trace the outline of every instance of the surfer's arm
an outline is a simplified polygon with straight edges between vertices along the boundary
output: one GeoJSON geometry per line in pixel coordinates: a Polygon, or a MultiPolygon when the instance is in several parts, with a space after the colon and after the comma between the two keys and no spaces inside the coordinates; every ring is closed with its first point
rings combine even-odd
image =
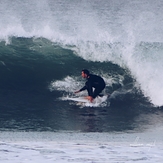
{"type": "Polygon", "coordinates": [[[75,93],[79,93],[81,91],[79,90],[77,91],[73,92],[75,93]]]}
{"type": "Polygon", "coordinates": [[[85,86],[79,90],[73,93],[78,93],[85,90],[86,88],[86,86],[85,86]]]}
{"type": "Polygon", "coordinates": [[[80,92],[86,90],[88,88],[85,86],[79,90],[80,92]]]}

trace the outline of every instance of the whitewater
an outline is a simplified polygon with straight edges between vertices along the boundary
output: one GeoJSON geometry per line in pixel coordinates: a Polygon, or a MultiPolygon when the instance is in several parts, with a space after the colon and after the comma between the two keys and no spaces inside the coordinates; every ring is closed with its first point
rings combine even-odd
{"type": "MultiPolygon", "coordinates": [[[[162,144],[152,139],[147,141],[145,135],[141,134],[133,139],[132,134],[127,134],[123,135],[123,139],[121,132],[117,135],[104,133],[73,133],[75,134],[69,133],[65,134],[65,133],[52,133],[46,132],[40,133],[34,132],[36,133],[12,133],[11,137],[8,132],[4,134],[0,133],[1,142],[0,143],[0,151],[1,155],[0,159],[5,163],[12,162],[23,162],[27,163],[40,162],[46,162],[50,163],[55,162],[59,163],[62,162],[64,163],[69,162],[76,162],[83,163],[85,162],[92,163],[123,162],[162,162],[162,154],[161,156],[162,148],[162,144]],[[4,136],[6,137],[4,140],[4,136]],[[5,142],[2,141],[5,140],[5,142]]],[[[150,132],[147,134],[151,134],[150,132]]]]}
{"type": "Polygon", "coordinates": [[[18,0],[6,0],[0,2],[0,72],[1,76],[0,87],[0,161],[5,163],[44,162],[52,162],[65,163],[69,162],[90,163],[102,163],[109,162],[116,163],[129,162],[144,163],[163,162],[162,152],[163,118],[163,77],[162,73],[163,65],[163,17],[162,13],[163,9],[163,0],[158,0],[154,1],[150,0],[52,0],[30,0],[26,1],[18,0]],[[106,83],[106,87],[103,93],[111,95],[108,99],[100,105],[94,106],[80,106],[75,102],[64,100],[68,97],[72,97],[87,96],[85,91],[75,96],[74,92],[83,86],[85,82],[80,75],[83,68],[89,69],[91,73],[99,75],[103,77],[106,83]]]}

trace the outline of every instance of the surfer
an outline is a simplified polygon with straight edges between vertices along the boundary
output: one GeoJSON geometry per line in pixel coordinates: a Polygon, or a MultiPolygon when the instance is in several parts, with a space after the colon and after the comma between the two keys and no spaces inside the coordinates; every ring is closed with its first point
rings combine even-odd
{"type": "Polygon", "coordinates": [[[74,93],[78,93],[82,91],[87,90],[88,94],[89,95],[85,98],[87,99],[91,102],[100,94],[105,87],[105,83],[102,77],[92,74],[91,75],[87,69],[83,69],[81,75],[82,77],[87,79],[87,82],[86,82],[84,87],[74,93]],[[93,88],[95,88],[94,90],[93,92],[93,88]]]}

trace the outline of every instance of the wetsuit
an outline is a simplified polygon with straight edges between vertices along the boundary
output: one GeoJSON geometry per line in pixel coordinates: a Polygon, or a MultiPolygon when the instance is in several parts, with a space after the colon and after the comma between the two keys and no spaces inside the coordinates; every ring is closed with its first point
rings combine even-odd
{"type": "Polygon", "coordinates": [[[90,74],[88,78],[87,77],[87,82],[86,82],[84,87],[79,90],[81,91],[86,90],[88,91],[88,95],[94,98],[96,98],[102,91],[105,87],[105,83],[103,79],[104,78],[100,78],[102,77],[96,75],[90,74]],[[93,88],[95,88],[94,92],[93,89],[93,88]]]}

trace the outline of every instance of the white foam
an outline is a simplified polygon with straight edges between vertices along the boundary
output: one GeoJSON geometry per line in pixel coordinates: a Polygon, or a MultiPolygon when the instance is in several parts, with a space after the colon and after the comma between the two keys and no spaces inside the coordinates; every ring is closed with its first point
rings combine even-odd
{"type": "Polygon", "coordinates": [[[160,162],[163,160],[162,151],[163,150],[161,141],[154,144],[150,141],[149,136],[144,136],[150,133],[142,135],[140,133],[130,134],[119,133],[115,134],[107,133],[67,133],[37,132],[13,132],[1,132],[0,135],[1,139],[0,146],[0,158],[2,162],[7,163],[17,163],[21,162],[26,163],[33,163],[37,162],[44,163],[42,162],[53,163],[53,162],[60,163],[76,162],[83,163],[92,163],[92,162],[96,163],[103,162],[101,163],[116,162],[135,162],[135,161],[139,163],[144,162],[151,163],[156,162],[160,162]],[[132,141],[134,141],[136,135],[140,135],[142,140],[141,141],[141,146],[137,145],[131,145],[132,141]]]}
{"type": "Polygon", "coordinates": [[[162,52],[163,52],[162,48],[162,44],[156,44],[148,43],[150,44],[143,43],[142,44],[136,45],[132,45],[128,47],[128,49],[123,51],[124,60],[126,63],[125,65],[129,68],[133,76],[137,81],[138,82],[141,89],[146,97],[148,97],[151,102],[152,103],[157,106],[159,106],[163,105],[162,99],[163,97],[163,82],[162,84],[163,77],[161,73],[161,69],[163,69],[163,65],[162,63],[163,59],[162,52]]]}
{"type": "Polygon", "coordinates": [[[119,1],[112,3],[108,3],[108,1],[104,1],[99,6],[98,2],[92,3],[89,1],[82,1],[81,3],[77,3],[74,1],[68,1],[64,0],[63,2],[58,1],[52,2],[48,0],[35,1],[29,0],[27,4],[17,0],[13,2],[5,1],[1,2],[0,8],[2,13],[1,17],[0,26],[1,33],[0,38],[6,38],[12,36],[23,36],[27,37],[38,36],[49,38],[54,41],[58,41],[65,42],[65,44],[73,44],[77,45],[83,42],[85,47],[90,49],[95,45],[91,45],[88,43],[94,41],[105,49],[109,43],[118,42],[125,42],[132,32],[137,42],[144,41],[162,41],[163,35],[163,30],[159,27],[163,26],[162,21],[162,13],[159,11],[162,11],[161,1],[157,1],[157,3],[153,3],[153,1],[146,0],[142,2],[124,2],[119,1]]]}
{"type": "Polygon", "coordinates": [[[79,82],[77,77],[74,77],[68,76],[66,77],[62,80],[52,81],[50,85],[49,86],[50,91],[57,90],[64,91],[68,93],[72,93],[78,90],[79,90],[80,86],[82,89],[83,84],[82,86],[82,82],[79,82]]]}

